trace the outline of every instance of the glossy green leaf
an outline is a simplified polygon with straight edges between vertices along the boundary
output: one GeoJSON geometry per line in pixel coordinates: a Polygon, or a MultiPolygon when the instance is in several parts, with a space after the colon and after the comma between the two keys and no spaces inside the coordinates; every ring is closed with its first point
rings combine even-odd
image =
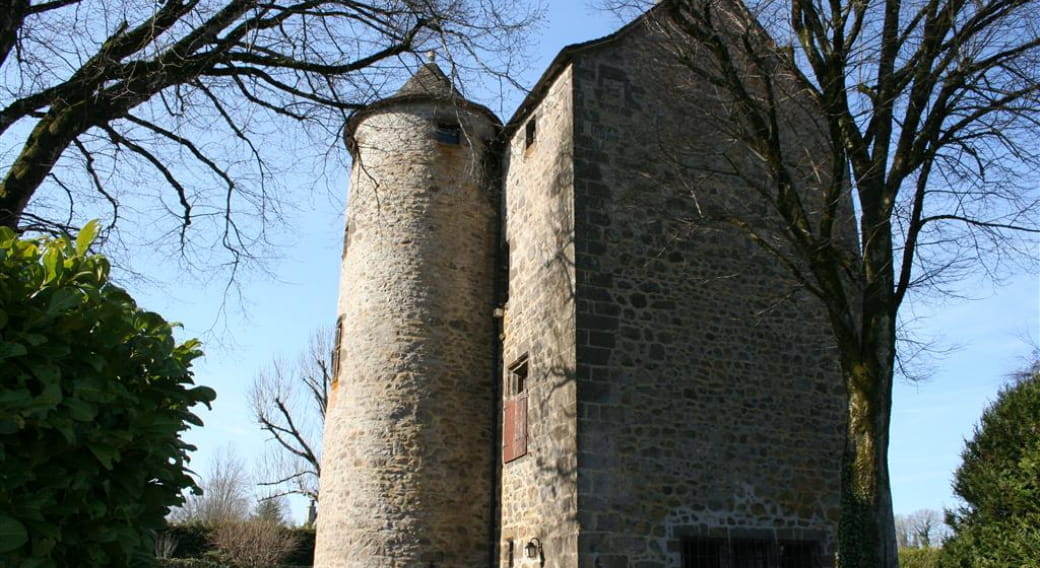
{"type": "MultiPolygon", "coordinates": [[[[51,386],[61,389],[57,384],[61,376],[61,370],[59,366],[53,363],[46,361],[28,361],[26,364],[34,375],[42,382],[46,385],[45,389],[51,386]]],[[[57,400],[60,400],[60,389],[57,393],[57,400]]],[[[56,395],[52,394],[48,397],[53,397],[56,395]]]]}
{"type": "Polygon", "coordinates": [[[18,549],[28,542],[28,533],[25,526],[17,520],[11,517],[0,514],[0,553],[6,553],[18,549]]]}
{"type": "Polygon", "coordinates": [[[64,259],[60,251],[57,247],[49,247],[44,254],[42,260],[45,271],[46,282],[52,282],[58,278],[62,273],[64,268],[63,264],[64,259]]]}
{"type": "Polygon", "coordinates": [[[33,397],[29,389],[24,387],[19,388],[9,388],[0,390],[0,408],[12,408],[25,407],[30,405],[33,397]]]}
{"type": "MultiPolygon", "coordinates": [[[[8,435],[13,434],[18,431],[21,427],[20,421],[10,418],[0,416],[0,435],[8,435]]],[[[4,450],[2,446],[0,446],[0,461],[4,460],[4,450]]]]}
{"type": "Polygon", "coordinates": [[[48,339],[46,335],[39,333],[23,333],[18,336],[28,345],[26,346],[35,347],[47,342],[48,339]]]}
{"type": "Polygon", "coordinates": [[[99,443],[95,443],[87,447],[89,450],[106,469],[111,469],[113,461],[118,457],[119,451],[114,447],[99,443]]]}
{"type": "Polygon", "coordinates": [[[78,235],[75,242],[75,248],[77,255],[82,256],[88,252],[90,246],[96,238],[99,232],[100,225],[98,220],[94,219],[85,224],[78,235]]]}
{"type": "Polygon", "coordinates": [[[63,288],[55,291],[51,297],[47,309],[47,313],[52,315],[62,312],[79,304],[80,302],[80,296],[77,290],[68,288],[63,288]]]}
{"type": "Polygon", "coordinates": [[[19,357],[27,354],[27,350],[25,346],[19,343],[0,341],[0,360],[12,357],[19,357]]]}
{"type": "Polygon", "coordinates": [[[69,398],[64,401],[64,405],[67,409],[71,418],[78,421],[87,422],[93,420],[97,413],[97,409],[95,405],[75,398],[69,398]]]}

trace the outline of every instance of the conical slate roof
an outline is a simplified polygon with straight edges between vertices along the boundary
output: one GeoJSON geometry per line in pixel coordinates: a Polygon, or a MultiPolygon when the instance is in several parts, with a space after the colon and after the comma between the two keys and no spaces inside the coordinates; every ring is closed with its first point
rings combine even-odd
{"type": "Polygon", "coordinates": [[[468,100],[454,87],[450,79],[435,62],[430,61],[422,66],[395,94],[387,98],[375,101],[358,110],[348,119],[343,132],[345,143],[351,152],[355,151],[353,135],[359,123],[366,117],[381,110],[401,105],[415,103],[432,103],[438,105],[447,104],[454,107],[485,115],[496,128],[501,128],[501,123],[497,116],[488,108],[468,100]]]}
{"type": "Polygon", "coordinates": [[[451,99],[461,99],[462,95],[454,87],[451,81],[435,62],[430,62],[423,65],[402,87],[392,98],[420,95],[451,99]]]}

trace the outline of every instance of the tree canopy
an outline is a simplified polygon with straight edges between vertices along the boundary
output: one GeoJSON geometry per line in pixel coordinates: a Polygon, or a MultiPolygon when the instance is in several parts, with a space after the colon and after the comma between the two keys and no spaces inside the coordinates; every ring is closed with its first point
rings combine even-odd
{"type": "Polygon", "coordinates": [[[107,230],[126,225],[124,240],[159,247],[171,245],[192,261],[209,254],[234,267],[265,241],[268,222],[278,219],[288,182],[312,173],[285,170],[301,153],[322,153],[339,147],[339,131],[348,114],[380,94],[385,84],[416,60],[409,55],[435,49],[460,74],[477,69],[507,79],[524,28],[534,16],[520,3],[491,0],[309,0],[262,2],[254,0],[13,0],[0,13],[0,204],[0,225],[22,229],[69,231],[89,217],[103,216],[107,230]]]}

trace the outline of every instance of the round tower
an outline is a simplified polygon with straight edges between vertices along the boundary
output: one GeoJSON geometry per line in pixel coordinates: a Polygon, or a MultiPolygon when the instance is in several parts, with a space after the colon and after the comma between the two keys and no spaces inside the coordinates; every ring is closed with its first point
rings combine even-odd
{"type": "Polygon", "coordinates": [[[396,95],[366,107],[349,120],[344,133],[353,161],[341,273],[335,378],[326,415],[315,563],[320,568],[460,568],[487,565],[491,543],[494,408],[493,289],[497,209],[491,142],[501,126],[491,111],[463,99],[436,64],[425,64],[396,95]]]}

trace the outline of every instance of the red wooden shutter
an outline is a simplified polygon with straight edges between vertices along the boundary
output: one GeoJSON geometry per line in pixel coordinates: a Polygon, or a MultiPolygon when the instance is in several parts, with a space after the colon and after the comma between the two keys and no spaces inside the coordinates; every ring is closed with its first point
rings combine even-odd
{"type": "Polygon", "coordinates": [[[503,463],[507,463],[527,454],[527,393],[508,398],[504,403],[503,430],[503,463]]]}
{"type": "Polygon", "coordinates": [[[503,463],[507,463],[515,459],[514,453],[515,423],[515,414],[516,406],[513,397],[504,401],[503,416],[503,442],[502,455],[503,463]]]}
{"type": "Polygon", "coordinates": [[[518,395],[514,399],[516,404],[514,418],[515,423],[514,430],[514,440],[513,444],[514,458],[518,458],[527,454],[527,404],[528,398],[526,392],[518,395]]]}

